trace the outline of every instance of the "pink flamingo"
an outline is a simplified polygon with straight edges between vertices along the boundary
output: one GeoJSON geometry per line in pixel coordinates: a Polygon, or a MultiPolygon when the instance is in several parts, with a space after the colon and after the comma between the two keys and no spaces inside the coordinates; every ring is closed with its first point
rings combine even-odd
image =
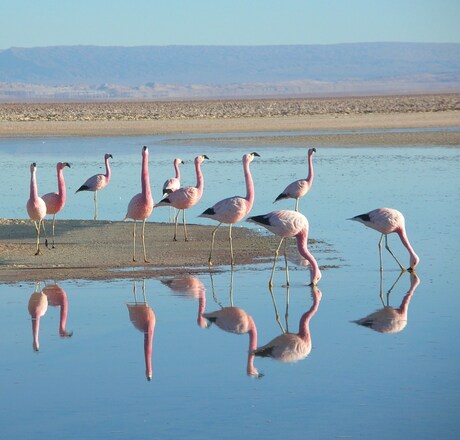
{"type": "Polygon", "coordinates": [[[94,220],[97,220],[97,192],[107,186],[110,180],[111,176],[111,170],[109,164],[109,158],[113,159],[113,156],[110,154],[105,154],[104,158],[106,170],[106,174],[97,174],[87,179],[86,182],[75,192],[77,193],[81,191],[94,191],[94,203],[95,207],[94,220]]]}
{"type": "MultiPolygon", "coordinates": [[[[408,311],[411,298],[420,282],[418,277],[415,272],[410,273],[411,279],[410,289],[404,297],[400,306],[396,308],[389,306],[388,301],[384,307],[369,315],[353,322],[359,325],[367,327],[375,331],[388,334],[397,333],[401,331],[406,327],[408,320],[408,311]]],[[[391,288],[387,295],[391,292],[391,288]]]]}
{"type": "Polygon", "coordinates": [[[64,208],[66,200],[66,188],[64,178],[63,171],[65,167],[71,167],[68,162],[58,162],[56,166],[57,174],[58,188],[58,192],[54,192],[48,193],[42,196],[42,199],[45,201],[47,214],[53,214],[52,231],[53,240],[52,243],[52,248],[55,248],[55,220],[56,214],[64,208]]]}
{"type": "Polygon", "coordinates": [[[379,243],[380,267],[380,271],[383,271],[382,252],[382,241],[385,237],[385,247],[397,262],[402,272],[403,271],[413,271],[419,262],[419,258],[412,248],[407,236],[405,226],[405,220],[403,214],[395,209],[387,208],[378,208],[367,213],[359,215],[349,219],[350,220],[358,221],[368,227],[376,230],[382,234],[379,243]],[[402,243],[407,249],[410,255],[410,266],[408,270],[402,265],[390,249],[387,242],[387,235],[391,233],[397,233],[402,243]]]}
{"type": "Polygon", "coordinates": [[[35,256],[40,254],[39,242],[40,238],[40,231],[42,223],[46,215],[46,206],[45,202],[42,198],[38,196],[38,192],[36,176],[36,163],[32,163],[30,166],[30,171],[31,175],[30,182],[30,195],[26,205],[26,208],[29,216],[34,222],[37,234],[36,249],[35,256]]]}
{"type": "MultiPolygon", "coordinates": [[[[247,221],[255,223],[263,227],[282,238],[275,252],[273,266],[269,282],[269,286],[273,286],[273,282],[274,272],[280,248],[284,240],[288,237],[295,237],[299,254],[310,263],[311,271],[311,284],[316,285],[321,278],[321,273],[319,267],[315,258],[309,251],[307,246],[308,242],[309,224],[307,218],[302,214],[296,211],[285,210],[271,212],[267,214],[257,216],[249,217],[247,221]]],[[[286,280],[288,286],[289,280],[286,250],[285,245],[284,250],[286,273],[286,280]]]]}
{"type": "Polygon", "coordinates": [[[146,254],[145,243],[145,222],[152,212],[154,204],[150,186],[148,163],[148,149],[145,145],[142,150],[141,186],[141,193],[136,194],[129,203],[127,213],[124,220],[130,219],[134,219],[133,230],[133,261],[135,261],[136,248],[135,244],[136,240],[136,224],[137,220],[143,220],[142,233],[142,240],[144,256],[144,262],[148,262],[146,254]]]}
{"type": "Polygon", "coordinates": [[[185,210],[195,206],[200,200],[202,196],[204,188],[204,178],[200,166],[205,159],[210,159],[205,155],[195,157],[195,167],[197,179],[197,183],[195,187],[191,186],[179,188],[179,189],[169,194],[153,207],[171,206],[179,210],[178,211],[175,217],[175,231],[173,239],[176,242],[177,232],[178,218],[181,210],[182,212],[183,225],[184,231],[185,241],[188,241],[185,217],[185,210]]]}
{"type": "Polygon", "coordinates": [[[61,287],[56,284],[52,284],[44,287],[42,291],[47,297],[49,305],[56,307],[60,307],[60,312],[59,333],[60,337],[64,338],[68,338],[72,336],[74,332],[70,331],[70,332],[66,330],[66,326],[68,313],[68,302],[66,293],[61,287]]]}
{"type": "Polygon", "coordinates": [[[320,290],[316,286],[312,286],[312,293],[313,303],[311,308],[301,316],[299,324],[299,329],[298,333],[285,332],[254,351],[255,356],[268,357],[284,362],[295,362],[305,358],[310,354],[312,346],[311,336],[309,326],[311,318],[314,316],[318,309],[322,295],[320,290]]]}
{"type": "Polygon", "coordinates": [[[40,318],[45,315],[48,307],[48,299],[46,295],[41,291],[39,283],[37,283],[34,291],[29,299],[28,306],[28,310],[32,320],[33,346],[34,351],[39,351],[39,338],[40,318]]]}
{"type": "Polygon", "coordinates": [[[152,308],[148,306],[145,294],[145,280],[143,280],[142,288],[144,300],[143,302],[138,302],[136,294],[136,280],[134,283],[134,296],[135,302],[127,304],[128,311],[130,319],[136,329],[144,333],[144,356],[146,371],[146,377],[148,381],[151,381],[153,376],[152,361],[153,341],[156,318],[155,314],[152,308]]]}
{"type": "Polygon", "coordinates": [[[203,217],[212,219],[220,222],[212,232],[211,248],[208,263],[212,267],[212,256],[216,231],[222,223],[229,224],[229,235],[231,259],[231,265],[234,266],[234,259],[232,241],[232,226],[246,216],[251,210],[253,206],[255,196],[253,179],[250,172],[249,165],[256,156],[260,157],[259,153],[253,152],[254,153],[245,154],[242,159],[246,186],[246,197],[236,196],[224,199],[218,202],[212,207],[204,211],[199,217],[203,217]]]}
{"type": "Polygon", "coordinates": [[[278,196],[273,203],[283,199],[292,198],[296,199],[295,211],[298,211],[299,199],[305,195],[311,188],[314,179],[313,162],[313,153],[317,153],[315,148],[310,148],[308,151],[309,173],[307,178],[298,180],[293,182],[286,187],[278,196]]]}
{"type": "MultiPolygon", "coordinates": [[[[184,161],[179,158],[176,158],[173,163],[175,171],[175,177],[170,178],[165,181],[163,185],[163,196],[161,197],[165,197],[172,192],[173,192],[180,188],[180,171],[179,166],[180,164],[184,164],[184,161]]],[[[169,208],[170,212],[170,216],[169,221],[171,221],[171,207],[169,208]]]]}

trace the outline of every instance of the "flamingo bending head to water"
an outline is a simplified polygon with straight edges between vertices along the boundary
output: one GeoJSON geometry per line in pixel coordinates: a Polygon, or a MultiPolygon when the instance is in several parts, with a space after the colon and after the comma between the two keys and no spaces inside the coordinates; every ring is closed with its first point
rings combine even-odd
{"type": "MultiPolygon", "coordinates": [[[[273,280],[276,263],[281,245],[286,238],[291,237],[295,237],[299,254],[310,263],[311,273],[311,284],[316,285],[321,278],[321,272],[316,260],[308,249],[308,242],[309,224],[307,218],[302,214],[296,211],[286,210],[280,210],[271,212],[267,214],[249,217],[247,221],[255,223],[265,228],[271,232],[281,237],[281,240],[275,252],[273,265],[271,275],[269,282],[269,286],[273,286],[273,280]]],[[[286,282],[289,286],[289,280],[286,249],[285,246],[284,252],[286,273],[286,282]]]]}
{"type": "Polygon", "coordinates": [[[382,252],[382,243],[384,237],[385,239],[385,247],[393,257],[402,271],[413,271],[419,262],[419,258],[413,249],[406,234],[405,219],[402,213],[395,209],[389,208],[377,208],[367,213],[359,215],[349,219],[350,220],[358,221],[368,227],[376,230],[382,234],[379,243],[380,267],[380,271],[383,271],[382,252]],[[406,269],[399,261],[388,246],[387,236],[392,233],[397,233],[403,245],[405,246],[409,253],[410,257],[409,269],[406,269]]]}
{"type": "Polygon", "coordinates": [[[246,188],[246,197],[239,196],[229,197],[218,202],[213,206],[204,211],[199,217],[203,217],[212,219],[220,222],[212,232],[211,248],[208,263],[212,267],[212,256],[214,245],[215,235],[219,227],[222,223],[229,224],[229,236],[231,259],[231,265],[234,266],[234,260],[232,240],[232,225],[243,219],[251,210],[253,206],[255,195],[253,179],[250,172],[249,165],[255,157],[260,157],[258,153],[254,152],[244,155],[242,159],[246,188]]]}
{"type": "Polygon", "coordinates": [[[285,199],[289,198],[293,198],[296,200],[295,211],[298,211],[299,199],[307,194],[311,188],[314,179],[313,160],[313,153],[317,153],[315,148],[309,148],[308,153],[309,173],[307,178],[297,180],[288,185],[277,197],[274,202],[285,199]]]}
{"type": "Polygon", "coordinates": [[[94,220],[97,220],[97,192],[107,186],[110,180],[111,176],[111,171],[109,163],[109,158],[113,160],[113,155],[106,153],[104,159],[106,170],[106,174],[97,174],[87,179],[84,184],[79,187],[76,192],[77,193],[81,191],[90,191],[94,192],[94,203],[95,209],[94,216],[94,220]]]}
{"type": "Polygon", "coordinates": [[[45,201],[47,214],[53,214],[52,231],[52,248],[55,248],[55,220],[56,214],[64,208],[66,200],[66,189],[63,171],[66,167],[71,167],[70,163],[66,162],[58,162],[56,166],[57,174],[58,188],[58,192],[51,192],[46,194],[42,196],[43,200],[45,201]]]}
{"type": "Polygon", "coordinates": [[[205,159],[210,159],[205,155],[200,155],[194,159],[197,181],[196,186],[191,186],[183,187],[169,194],[153,207],[171,206],[177,209],[178,211],[175,217],[175,231],[173,240],[177,242],[177,232],[178,218],[181,211],[182,211],[182,215],[185,241],[188,241],[185,217],[185,210],[193,207],[199,202],[202,196],[204,188],[204,178],[201,169],[201,165],[205,159]]]}
{"type": "Polygon", "coordinates": [[[142,150],[141,182],[141,193],[136,194],[130,201],[128,207],[124,220],[130,219],[134,219],[133,230],[133,261],[136,261],[135,255],[136,253],[136,224],[137,220],[143,220],[142,233],[142,240],[144,256],[144,262],[148,262],[146,253],[145,242],[145,224],[147,219],[150,215],[152,213],[154,204],[150,186],[148,163],[148,147],[144,146],[142,150]]]}
{"type": "Polygon", "coordinates": [[[40,253],[39,243],[40,239],[40,231],[42,223],[46,215],[46,206],[45,202],[42,198],[38,196],[38,192],[36,174],[36,163],[32,163],[30,166],[30,193],[29,198],[26,204],[26,209],[30,218],[34,221],[35,226],[37,234],[36,247],[36,251],[35,255],[39,255],[40,253]]]}

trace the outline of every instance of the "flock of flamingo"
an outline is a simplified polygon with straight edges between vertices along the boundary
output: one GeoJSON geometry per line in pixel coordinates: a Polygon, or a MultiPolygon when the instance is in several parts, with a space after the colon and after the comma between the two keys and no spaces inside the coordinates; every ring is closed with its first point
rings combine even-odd
{"type": "MultiPolygon", "coordinates": [[[[317,285],[321,278],[321,271],[315,258],[309,250],[307,244],[309,228],[308,220],[299,210],[299,199],[305,196],[312,186],[314,178],[313,159],[316,148],[309,148],[308,153],[309,170],[307,178],[296,180],[290,184],[275,198],[274,202],[290,198],[295,199],[295,210],[276,210],[266,214],[247,217],[251,211],[255,199],[254,184],[250,170],[250,164],[259,154],[255,152],[244,155],[242,159],[246,190],[246,196],[235,196],[223,199],[204,211],[200,216],[212,219],[218,222],[211,235],[211,248],[207,264],[212,267],[212,256],[217,229],[223,224],[229,225],[229,237],[232,268],[234,264],[232,240],[232,226],[245,219],[259,225],[282,238],[275,252],[269,285],[272,286],[277,257],[283,242],[286,268],[286,282],[289,286],[289,279],[286,252],[286,238],[295,237],[299,254],[309,262],[311,274],[311,285],[317,285]]],[[[174,216],[175,230],[173,241],[177,240],[178,219],[181,211],[185,241],[188,239],[185,216],[185,211],[196,205],[201,199],[204,188],[204,178],[200,166],[208,157],[204,155],[197,156],[194,161],[197,181],[196,186],[181,187],[179,165],[184,162],[178,158],[174,159],[175,177],[167,180],[163,186],[163,197],[158,203],[154,203],[150,185],[148,159],[148,149],[145,145],[142,149],[141,174],[141,192],[132,197],[128,205],[124,220],[133,219],[133,261],[136,261],[136,222],[142,221],[142,241],[144,261],[148,262],[145,244],[145,224],[155,208],[167,206],[178,210],[174,216]]],[[[404,216],[399,211],[389,208],[378,208],[366,213],[350,218],[382,233],[379,243],[380,271],[383,271],[382,254],[382,243],[385,238],[385,247],[396,261],[402,271],[412,272],[420,260],[411,245],[406,233],[404,216]],[[408,251],[410,256],[409,269],[404,267],[389,248],[387,236],[392,233],[396,233],[408,251]]],[[[46,214],[53,214],[53,237],[52,246],[54,247],[54,227],[56,214],[65,207],[66,193],[63,170],[71,164],[59,161],[56,166],[57,171],[58,191],[39,196],[36,175],[36,162],[30,165],[30,195],[26,206],[29,217],[34,221],[37,234],[36,243],[36,255],[40,254],[40,232],[46,214]]],[[[112,154],[105,154],[104,158],[106,170],[105,174],[97,174],[89,178],[76,192],[85,191],[94,191],[94,219],[97,220],[97,192],[109,184],[111,173],[109,162],[112,154]]]]}

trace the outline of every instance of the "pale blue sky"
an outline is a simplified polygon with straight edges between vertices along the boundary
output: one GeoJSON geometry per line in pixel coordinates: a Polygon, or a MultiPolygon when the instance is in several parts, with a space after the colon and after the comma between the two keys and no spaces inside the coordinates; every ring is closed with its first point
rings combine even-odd
{"type": "Polygon", "coordinates": [[[149,45],[240,45],[319,44],[396,41],[403,42],[460,42],[460,0],[130,0],[2,0],[0,11],[0,49],[12,47],[31,47],[57,45],[111,45],[126,46],[149,45]]]}

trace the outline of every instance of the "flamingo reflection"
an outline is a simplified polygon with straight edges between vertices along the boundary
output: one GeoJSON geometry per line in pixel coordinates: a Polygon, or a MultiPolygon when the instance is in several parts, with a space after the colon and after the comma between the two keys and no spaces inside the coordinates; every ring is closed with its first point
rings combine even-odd
{"type": "Polygon", "coordinates": [[[74,332],[70,331],[70,332],[66,330],[66,326],[68,311],[68,302],[66,293],[61,287],[56,284],[47,285],[43,288],[42,292],[46,295],[49,305],[55,307],[60,307],[59,335],[63,338],[67,338],[72,336],[74,332]]]}
{"type": "MultiPolygon", "coordinates": [[[[270,290],[274,303],[277,319],[283,333],[273,339],[268,343],[258,348],[254,352],[255,356],[268,357],[284,362],[295,362],[305,358],[311,353],[312,344],[309,326],[311,318],[314,316],[318,309],[322,295],[321,291],[315,286],[311,286],[311,293],[313,301],[311,308],[302,315],[300,319],[298,333],[292,333],[288,331],[286,318],[286,329],[283,328],[280,322],[278,313],[272,290],[270,290]]],[[[289,296],[289,287],[286,287],[286,295],[289,296]]],[[[286,309],[288,311],[288,302],[286,309]]]]}
{"type": "Polygon", "coordinates": [[[39,351],[39,335],[40,321],[41,317],[45,315],[48,307],[48,298],[46,294],[42,291],[41,287],[41,283],[36,283],[34,292],[32,294],[29,299],[28,306],[28,310],[32,320],[33,346],[34,351],[39,351]]]}
{"type": "MultiPolygon", "coordinates": [[[[240,335],[248,333],[249,338],[249,345],[246,369],[247,375],[252,377],[259,378],[264,376],[254,367],[254,352],[257,346],[257,329],[254,320],[246,311],[239,307],[233,306],[233,271],[231,271],[230,298],[230,306],[224,307],[219,304],[221,308],[215,311],[203,313],[203,317],[207,319],[211,324],[215,324],[223,331],[240,335]]],[[[210,272],[214,299],[216,299],[213,280],[212,276],[212,272],[210,272]]]]}
{"type": "Polygon", "coordinates": [[[202,328],[208,327],[208,321],[202,316],[206,306],[206,290],[204,284],[195,276],[187,274],[188,275],[182,275],[169,280],[163,280],[162,283],[166,285],[171,289],[173,293],[178,294],[191,299],[198,299],[199,303],[197,320],[197,324],[202,328]]]}
{"type": "Polygon", "coordinates": [[[415,272],[410,272],[410,288],[402,300],[401,305],[397,308],[391,307],[389,304],[389,297],[391,292],[402,276],[403,272],[401,273],[386,294],[386,303],[383,298],[383,279],[381,275],[380,280],[380,298],[384,307],[358,320],[352,321],[358,324],[367,327],[379,333],[386,333],[388,334],[401,332],[406,327],[408,319],[408,311],[410,302],[413,294],[420,283],[420,279],[415,272]]]}
{"type": "Polygon", "coordinates": [[[142,280],[142,292],[143,300],[138,302],[137,295],[137,282],[135,279],[133,289],[134,299],[134,303],[127,303],[128,310],[130,319],[136,329],[144,333],[144,354],[146,371],[145,372],[147,380],[151,381],[153,376],[152,361],[152,355],[154,331],[156,319],[153,309],[148,306],[145,291],[145,280],[142,280]]]}

